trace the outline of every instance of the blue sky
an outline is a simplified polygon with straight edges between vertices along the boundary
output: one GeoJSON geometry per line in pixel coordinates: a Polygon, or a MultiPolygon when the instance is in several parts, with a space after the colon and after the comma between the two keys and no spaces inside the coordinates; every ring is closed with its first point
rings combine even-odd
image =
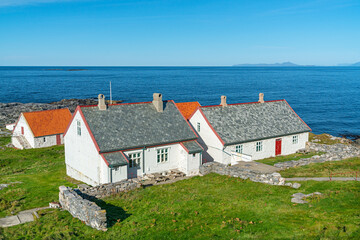
{"type": "Polygon", "coordinates": [[[0,66],[62,66],[195,66],[224,66],[242,63],[269,63],[289,61],[299,64],[334,65],[341,63],[351,63],[360,61],[360,0],[354,0],[216,0],[117,0],[0,0],[0,66]]]}

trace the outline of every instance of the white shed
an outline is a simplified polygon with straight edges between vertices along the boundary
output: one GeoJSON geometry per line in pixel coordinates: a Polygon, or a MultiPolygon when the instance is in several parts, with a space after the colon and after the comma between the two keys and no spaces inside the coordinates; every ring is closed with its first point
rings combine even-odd
{"type": "Polygon", "coordinates": [[[67,127],[69,123],[71,118],[71,114],[68,108],[60,109],[40,111],[28,112],[21,113],[13,129],[12,136],[12,143],[15,147],[20,149],[37,148],[46,147],[63,144],[63,134],[67,127]]]}
{"type": "Polygon", "coordinates": [[[65,134],[65,158],[67,175],[91,185],[96,185],[120,181],[125,179],[138,177],[150,173],[160,172],[177,169],[188,175],[198,174],[201,161],[202,148],[197,142],[197,135],[180,112],[173,101],[162,101],[162,94],[155,94],[152,102],[105,105],[104,95],[99,94],[99,106],[78,106],[74,114],[68,129],[65,134]]]}
{"type": "Polygon", "coordinates": [[[298,150],[304,148],[308,139],[308,135],[311,130],[306,124],[293,110],[285,100],[269,101],[263,101],[263,95],[260,95],[259,102],[232,104],[226,104],[226,96],[222,96],[221,105],[207,106],[202,106],[197,109],[190,118],[190,122],[199,135],[199,143],[204,147],[203,158],[204,162],[214,161],[226,164],[235,164],[239,161],[247,161],[256,160],[279,155],[286,155],[294,153],[298,150]]]}

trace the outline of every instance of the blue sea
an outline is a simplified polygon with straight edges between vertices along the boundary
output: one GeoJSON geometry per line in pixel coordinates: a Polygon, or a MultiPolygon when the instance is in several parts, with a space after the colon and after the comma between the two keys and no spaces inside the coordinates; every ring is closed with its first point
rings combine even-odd
{"type": "Polygon", "coordinates": [[[355,67],[0,67],[0,102],[41,102],[46,103],[68,98],[96,98],[99,93],[103,93],[109,99],[109,84],[111,80],[113,99],[128,102],[151,101],[153,92],[161,92],[164,99],[172,99],[177,102],[198,101],[203,105],[220,104],[220,95],[226,95],[229,103],[250,102],[257,101],[259,92],[265,93],[265,100],[285,99],[305,122],[312,128],[314,133],[318,134],[326,132],[338,136],[345,134],[360,135],[360,67],[355,67]],[[68,71],[74,69],[87,69],[83,71],[68,71]]]}

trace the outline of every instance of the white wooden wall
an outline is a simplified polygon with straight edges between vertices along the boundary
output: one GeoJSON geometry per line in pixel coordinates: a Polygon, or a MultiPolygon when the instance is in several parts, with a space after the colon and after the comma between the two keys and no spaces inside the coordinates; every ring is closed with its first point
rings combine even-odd
{"type": "MultiPolygon", "coordinates": [[[[24,136],[31,146],[33,149],[35,145],[34,136],[29,126],[26,121],[26,120],[22,113],[13,132],[13,135],[22,135],[21,132],[21,127],[24,127],[24,132],[23,136],[24,136]]],[[[20,146],[16,146],[14,147],[20,148],[20,146]]]]}
{"type": "Polygon", "coordinates": [[[223,145],[208,124],[200,112],[200,110],[197,110],[194,115],[193,115],[189,121],[192,126],[197,132],[199,136],[198,142],[200,143],[205,150],[202,157],[203,158],[205,162],[210,162],[215,161],[222,162],[223,154],[222,149],[223,151],[223,145]],[[197,131],[197,124],[200,123],[200,131],[201,132],[197,131]]]}
{"type": "Polygon", "coordinates": [[[99,154],[83,121],[78,111],[77,112],[66,134],[64,139],[65,147],[65,161],[67,170],[67,174],[71,177],[84,182],[91,185],[97,185],[110,182],[110,178],[109,169],[102,158],[99,154]],[[77,136],[77,120],[81,121],[81,136],[77,136]]]}

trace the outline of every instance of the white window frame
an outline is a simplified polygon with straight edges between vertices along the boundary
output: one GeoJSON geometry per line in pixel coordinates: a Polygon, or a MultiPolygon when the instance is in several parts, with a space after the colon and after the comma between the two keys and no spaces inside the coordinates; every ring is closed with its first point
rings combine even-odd
{"type": "Polygon", "coordinates": [[[142,152],[133,152],[135,153],[130,153],[128,154],[129,162],[129,168],[140,168],[141,161],[142,157],[142,152]]]}
{"type": "Polygon", "coordinates": [[[256,152],[261,152],[263,149],[263,142],[262,141],[258,141],[257,143],[256,141],[256,152]]]}
{"type": "Polygon", "coordinates": [[[243,144],[239,144],[241,145],[236,145],[235,148],[235,152],[242,154],[243,152],[243,144]]]}
{"type": "Polygon", "coordinates": [[[157,149],[157,162],[158,164],[165,163],[169,161],[169,153],[170,148],[161,148],[157,149]]]}
{"type": "Polygon", "coordinates": [[[294,144],[298,144],[299,142],[299,135],[294,135],[292,138],[292,143],[294,144]]]}
{"type": "Polygon", "coordinates": [[[80,136],[81,136],[81,121],[79,120],[75,121],[77,122],[77,135],[80,136]]]}
{"type": "Polygon", "coordinates": [[[200,122],[197,122],[197,131],[200,132],[201,126],[200,127],[200,122]]]}

